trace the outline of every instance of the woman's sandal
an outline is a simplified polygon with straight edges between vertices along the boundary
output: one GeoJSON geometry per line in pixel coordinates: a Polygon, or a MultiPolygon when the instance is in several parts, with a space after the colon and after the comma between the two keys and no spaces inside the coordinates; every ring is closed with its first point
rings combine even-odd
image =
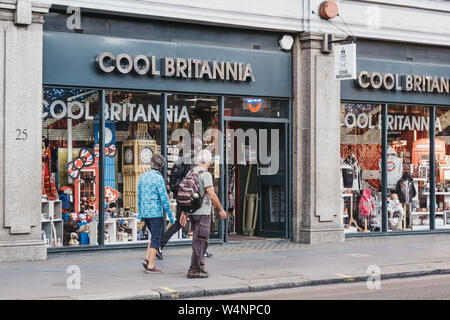
{"type": "Polygon", "coordinates": [[[163,270],[160,269],[155,266],[156,267],[151,268],[153,269],[146,268],[146,273],[163,273],[163,270]]]}
{"type": "Polygon", "coordinates": [[[147,270],[149,261],[146,259],[142,262],[142,264],[145,270],[147,270]]]}

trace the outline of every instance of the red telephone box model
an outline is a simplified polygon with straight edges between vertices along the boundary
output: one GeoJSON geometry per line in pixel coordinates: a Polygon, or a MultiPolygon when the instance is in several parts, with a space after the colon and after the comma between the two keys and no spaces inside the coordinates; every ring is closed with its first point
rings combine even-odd
{"type": "MultiPolygon", "coordinates": [[[[413,142],[412,157],[412,164],[416,166],[420,169],[421,165],[427,172],[429,169],[429,145],[430,143],[429,138],[424,138],[413,142]]],[[[436,171],[436,183],[440,183],[443,182],[444,176],[444,169],[440,168],[440,163],[445,161],[446,152],[445,141],[439,139],[435,139],[435,160],[437,164],[436,169],[439,171],[436,171]]]]}
{"type": "MultiPolygon", "coordinates": [[[[429,148],[430,143],[429,138],[423,138],[413,142],[412,157],[412,163],[415,165],[421,165],[421,161],[426,160],[428,163],[429,159],[429,148]]],[[[445,159],[446,152],[445,149],[445,142],[439,139],[435,139],[435,161],[441,161],[445,159]]]]}
{"type": "Polygon", "coordinates": [[[98,159],[96,156],[95,163],[89,167],[81,169],[79,176],[74,182],[75,188],[75,211],[78,217],[83,205],[85,210],[89,210],[89,206],[93,207],[96,212],[99,208],[98,203],[99,187],[98,180],[99,174],[98,159]]]}

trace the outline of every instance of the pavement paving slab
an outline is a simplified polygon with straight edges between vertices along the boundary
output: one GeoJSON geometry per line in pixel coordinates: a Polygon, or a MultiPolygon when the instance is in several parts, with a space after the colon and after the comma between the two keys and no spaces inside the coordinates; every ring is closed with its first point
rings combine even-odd
{"type": "Polygon", "coordinates": [[[368,267],[373,266],[380,268],[382,279],[423,276],[431,274],[450,274],[450,234],[439,235],[422,235],[347,239],[345,243],[309,245],[286,242],[278,242],[211,245],[208,250],[215,255],[211,258],[206,259],[206,267],[210,275],[208,279],[188,279],[186,275],[190,260],[191,251],[189,247],[168,247],[164,252],[164,259],[156,262],[157,266],[164,270],[163,274],[150,275],[145,273],[141,263],[146,249],[127,249],[69,253],[53,253],[48,255],[48,261],[38,261],[0,263],[0,299],[81,299],[85,300],[138,299],[143,300],[178,299],[270,290],[284,288],[365,281],[371,273],[368,267]],[[67,284],[73,274],[68,271],[69,266],[77,266],[80,271],[80,289],[69,289],[67,284]]]}

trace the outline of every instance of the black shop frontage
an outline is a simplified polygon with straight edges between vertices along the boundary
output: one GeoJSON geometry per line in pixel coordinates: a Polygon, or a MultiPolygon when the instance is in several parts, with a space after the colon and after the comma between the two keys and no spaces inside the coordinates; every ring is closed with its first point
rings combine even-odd
{"type": "MultiPolygon", "coordinates": [[[[83,33],[72,33],[59,27],[64,16],[54,11],[47,17],[44,27],[44,55],[42,133],[43,142],[42,233],[50,252],[105,248],[146,247],[150,234],[137,216],[137,184],[140,174],[150,169],[149,160],[154,153],[161,153],[166,159],[164,177],[169,177],[174,164],[182,158],[187,142],[195,153],[194,146],[211,150],[214,159],[211,167],[215,189],[229,216],[224,222],[212,211],[211,238],[213,242],[266,238],[289,239],[291,218],[290,184],[291,94],[291,53],[278,49],[279,34],[264,32],[243,32],[231,29],[172,23],[94,15],[85,17],[86,28],[83,33]]],[[[173,236],[169,244],[188,244],[193,235],[188,225],[173,236]]],[[[177,203],[169,193],[173,213],[177,203]]]]}
{"type": "Polygon", "coordinates": [[[364,236],[368,235],[446,232],[450,230],[450,77],[450,50],[446,48],[431,47],[408,44],[390,43],[371,41],[362,41],[358,44],[357,61],[358,79],[341,83],[341,173],[341,204],[340,213],[346,236],[364,236]]]}

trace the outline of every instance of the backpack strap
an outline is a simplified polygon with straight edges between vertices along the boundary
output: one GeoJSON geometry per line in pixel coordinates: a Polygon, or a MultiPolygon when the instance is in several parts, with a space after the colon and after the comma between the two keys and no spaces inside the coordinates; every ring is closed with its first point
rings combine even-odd
{"type": "MultiPolygon", "coordinates": [[[[201,170],[197,172],[198,176],[199,176],[207,171],[203,170],[201,170]]],[[[205,190],[203,197],[202,195],[202,199],[205,197],[207,192],[206,191],[206,187],[205,190]]],[[[193,168],[192,171],[194,170],[193,168]]]]}

